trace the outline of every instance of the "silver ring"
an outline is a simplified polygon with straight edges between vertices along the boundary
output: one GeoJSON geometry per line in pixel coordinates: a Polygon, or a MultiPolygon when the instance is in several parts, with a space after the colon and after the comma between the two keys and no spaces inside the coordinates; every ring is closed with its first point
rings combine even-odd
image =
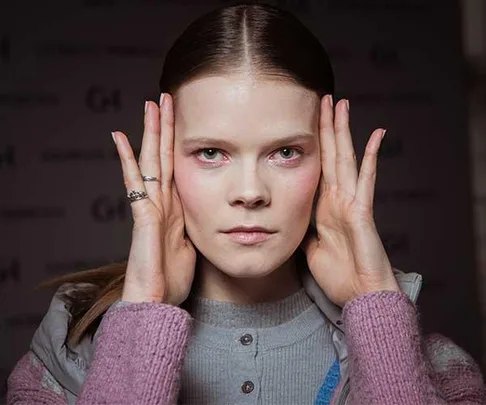
{"type": "Polygon", "coordinates": [[[127,194],[127,197],[130,202],[131,203],[135,201],[143,199],[148,198],[148,194],[145,191],[133,190],[127,194]]]}
{"type": "Polygon", "coordinates": [[[156,177],[152,176],[146,176],[142,175],[143,182],[144,181],[158,181],[160,180],[156,177]]]}

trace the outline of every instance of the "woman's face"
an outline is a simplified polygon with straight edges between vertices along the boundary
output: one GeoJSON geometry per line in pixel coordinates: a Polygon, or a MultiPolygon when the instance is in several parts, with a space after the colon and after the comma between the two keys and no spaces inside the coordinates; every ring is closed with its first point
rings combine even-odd
{"type": "Polygon", "coordinates": [[[187,234],[201,254],[218,269],[232,277],[259,277],[267,275],[279,267],[295,252],[306,233],[321,172],[318,130],[320,99],[312,92],[289,82],[257,81],[244,74],[238,75],[202,78],[188,83],[178,90],[175,102],[174,178],[182,203],[187,234]],[[238,226],[259,226],[275,231],[264,242],[250,245],[237,242],[224,232],[238,226]]]}

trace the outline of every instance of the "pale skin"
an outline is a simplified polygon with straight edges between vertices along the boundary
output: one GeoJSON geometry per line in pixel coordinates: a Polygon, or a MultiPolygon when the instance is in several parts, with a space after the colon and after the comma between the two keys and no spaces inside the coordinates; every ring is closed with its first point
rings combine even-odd
{"type": "Polygon", "coordinates": [[[126,135],[119,131],[114,133],[127,190],[145,190],[150,197],[131,203],[134,221],[132,241],[122,299],[133,302],[163,302],[179,306],[194,286],[196,247],[204,255],[198,270],[200,278],[199,296],[239,303],[279,300],[300,288],[292,255],[298,247],[304,249],[312,275],[330,299],[340,306],[361,295],[377,291],[399,291],[398,285],[373,220],[373,202],[377,155],[384,129],[374,130],[367,144],[364,159],[358,172],[349,126],[348,100],[340,100],[333,109],[329,95],[319,99],[307,90],[290,83],[249,80],[247,76],[227,78],[205,78],[182,87],[175,100],[166,93],[161,106],[148,101],[139,169],[126,135]],[[243,247],[227,241],[219,230],[243,223],[261,225],[277,230],[272,238],[260,245],[243,247]],[[197,147],[206,148],[196,156],[186,140],[197,135],[227,141],[227,150],[207,142],[197,147]],[[316,212],[317,234],[305,236],[315,195],[318,201],[316,212]],[[293,132],[306,133],[309,137],[287,144],[277,142],[293,132]],[[141,173],[161,178],[161,182],[143,182],[141,173]],[[295,146],[304,152],[297,155],[291,150],[295,146]],[[214,121],[223,115],[227,121],[214,121]]]}
{"type": "Polygon", "coordinates": [[[188,236],[203,255],[197,269],[198,281],[193,287],[197,295],[218,300],[245,303],[279,300],[295,292],[300,286],[293,255],[308,228],[314,196],[318,187],[320,172],[318,127],[319,97],[302,87],[276,81],[260,80],[242,74],[225,77],[208,77],[188,83],[178,91],[175,103],[175,159],[174,176],[182,203],[188,236]],[[275,232],[269,240],[259,245],[247,246],[234,243],[222,231],[242,224],[263,226],[275,232]]]}

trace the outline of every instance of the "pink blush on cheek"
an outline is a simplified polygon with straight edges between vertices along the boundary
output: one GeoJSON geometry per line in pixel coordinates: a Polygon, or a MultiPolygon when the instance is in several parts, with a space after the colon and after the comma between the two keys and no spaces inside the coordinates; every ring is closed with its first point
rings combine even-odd
{"type": "Polygon", "coordinates": [[[286,193],[291,193],[296,195],[299,200],[306,200],[314,198],[315,193],[319,184],[321,170],[319,165],[318,169],[310,170],[307,169],[295,174],[294,176],[286,176],[282,184],[286,189],[286,193]]]}
{"type": "MultiPolygon", "coordinates": [[[[208,187],[207,179],[197,174],[192,165],[186,162],[174,168],[174,177],[179,195],[184,211],[186,222],[195,220],[214,206],[214,191],[211,191],[208,187]]],[[[183,158],[180,160],[185,160],[189,158],[183,158]]]]}
{"type": "Polygon", "coordinates": [[[311,210],[315,199],[320,177],[317,175],[321,172],[307,170],[298,176],[286,179],[285,184],[281,185],[281,191],[277,192],[274,197],[279,200],[278,206],[283,208],[286,213],[294,216],[293,221],[297,221],[304,220],[303,213],[311,210]]]}
{"type": "Polygon", "coordinates": [[[176,155],[174,158],[174,179],[177,189],[179,195],[184,206],[186,202],[190,202],[193,197],[190,192],[195,190],[193,178],[194,180],[193,172],[190,168],[190,165],[186,162],[187,158],[181,155],[176,155]]]}

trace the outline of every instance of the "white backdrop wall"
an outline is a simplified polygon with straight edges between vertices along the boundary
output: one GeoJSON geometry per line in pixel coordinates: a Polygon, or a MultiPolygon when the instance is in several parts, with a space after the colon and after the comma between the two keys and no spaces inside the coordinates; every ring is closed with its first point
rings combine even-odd
{"type": "MultiPolygon", "coordinates": [[[[158,100],[157,87],[165,52],[187,24],[206,11],[233,1],[105,0],[3,2],[0,8],[0,193],[0,387],[5,395],[5,381],[15,363],[28,348],[29,342],[50,301],[52,291],[33,292],[34,285],[55,275],[96,266],[128,256],[132,222],[119,162],[109,131],[117,129],[127,132],[138,153],[140,147],[144,100],[158,100]]],[[[479,360],[481,355],[481,327],[474,247],[467,132],[467,102],[461,44],[459,5],[454,0],[276,0],[267,2],[294,12],[320,39],[329,52],[335,70],[337,96],[350,98],[353,136],[359,158],[369,136],[376,127],[388,128],[380,156],[375,205],[377,226],[395,267],[424,274],[425,283],[419,303],[424,331],[438,331],[449,336],[479,360]]]]}

